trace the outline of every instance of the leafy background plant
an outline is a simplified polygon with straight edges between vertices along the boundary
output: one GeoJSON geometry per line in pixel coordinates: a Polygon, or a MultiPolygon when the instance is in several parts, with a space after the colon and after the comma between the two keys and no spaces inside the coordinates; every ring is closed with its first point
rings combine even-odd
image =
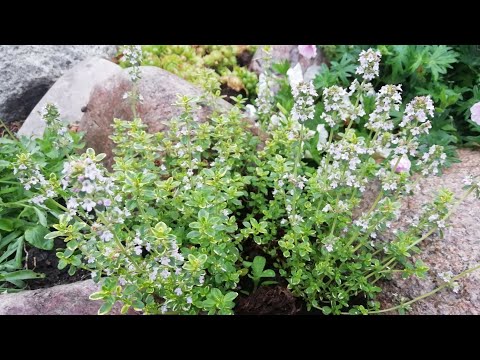
{"type": "MultiPolygon", "coordinates": [[[[248,45],[142,45],[143,57],[142,65],[157,66],[173,73],[197,85],[202,85],[207,81],[217,81],[221,84],[223,88],[228,88],[238,92],[243,92],[249,99],[254,99],[256,92],[256,87],[258,79],[256,74],[250,71],[238,61],[243,56],[252,57],[257,46],[248,45]]],[[[122,58],[122,48],[120,51],[120,65],[124,67],[128,67],[132,65],[122,58]]]]}
{"type": "MultiPolygon", "coordinates": [[[[7,130],[0,139],[0,291],[13,292],[26,286],[25,280],[43,277],[43,275],[25,268],[25,254],[29,247],[34,247],[45,250],[53,250],[53,240],[43,238],[50,230],[50,226],[56,222],[56,218],[61,211],[58,204],[51,198],[43,203],[38,197],[44,195],[44,189],[37,184],[32,184],[27,190],[25,185],[18,181],[18,172],[23,171],[19,168],[23,163],[26,171],[31,171],[33,167],[37,168],[40,174],[48,181],[55,182],[63,168],[63,164],[67,157],[82,147],[80,134],[71,132],[67,135],[73,141],[58,147],[59,139],[67,137],[57,131],[61,128],[56,118],[50,121],[42,137],[35,139],[29,139],[25,137],[18,138],[7,130]]],[[[6,125],[1,122],[2,126],[7,129],[6,125]]]]}
{"type": "MultiPolygon", "coordinates": [[[[480,126],[470,120],[470,107],[480,100],[480,45],[377,45],[382,54],[381,75],[374,83],[375,87],[390,83],[402,84],[404,97],[407,102],[417,95],[431,95],[436,105],[435,119],[431,122],[433,126],[429,135],[422,137],[421,143],[429,146],[436,144],[443,145],[449,158],[455,157],[455,146],[480,146],[480,126]]],[[[367,45],[324,45],[323,48],[330,65],[323,64],[314,82],[317,89],[339,84],[345,87],[353,76],[359,52],[373,46],[367,45]]]]}

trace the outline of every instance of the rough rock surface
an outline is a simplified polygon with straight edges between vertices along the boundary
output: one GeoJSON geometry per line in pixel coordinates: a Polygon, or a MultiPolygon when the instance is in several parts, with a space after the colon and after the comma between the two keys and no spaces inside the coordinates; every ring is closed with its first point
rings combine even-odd
{"type": "Polygon", "coordinates": [[[90,57],[95,56],[110,58],[116,54],[117,45],[0,45],[0,67],[2,71],[0,75],[0,119],[8,122],[20,120],[24,120],[42,97],[59,77],[66,71],[81,61],[90,57]]]}
{"type": "MultiPolygon", "coordinates": [[[[114,144],[109,138],[112,133],[112,125],[114,117],[125,120],[131,120],[133,116],[129,101],[122,98],[125,93],[131,90],[132,84],[128,75],[128,68],[116,74],[94,88],[91,94],[87,109],[79,124],[79,130],[86,132],[85,140],[88,147],[92,147],[99,153],[107,153],[105,165],[110,166],[112,161],[112,151],[114,144]]],[[[190,83],[169,72],[157,67],[143,66],[141,70],[141,78],[138,84],[138,91],[143,97],[143,102],[137,106],[137,114],[148,127],[150,132],[157,132],[165,129],[170,119],[181,114],[182,110],[173,104],[178,100],[177,94],[193,97],[201,95],[201,90],[190,83]]],[[[204,120],[210,112],[209,107],[202,107],[197,114],[200,121],[204,120]]],[[[232,106],[221,98],[218,102],[219,109],[227,110],[232,106]]]]}
{"type": "MultiPolygon", "coordinates": [[[[420,245],[422,252],[414,258],[421,259],[430,269],[425,280],[414,277],[404,280],[399,276],[395,276],[393,280],[380,285],[384,290],[379,298],[383,309],[400,304],[397,299],[403,296],[409,299],[425,294],[433,290],[441,284],[438,273],[449,271],[456,275],[480,263],[480,222],[478,216],[480,212],[480,200],[476,199],[471,194],[458,208],[449,221],[451,227],[446,230],[444,239],[434,234],[420,245]]],[[[480,314],[480,271],[475,271],[466,277],[459,280],[460,290],[457,295],[450,289],[446,288],[431,296],[412,304],[412,309],[408,314],[426,315],[443,314],[480,314]]],[[[403,205],[401,218],[418,211],[422,204],[432,200],[436,190],[444,187],[454,192],[457,199],[464,193],[462,180],[467,174],[480,175],[480,155],[479,151],[459,150],[459,156],[462,162],[454,165],[445,171],[443,177],[429,177],[419,182],[421,189],[403,205]]]]}
{"type": "Polygon", "coordinates": [[[58,107],[62,119],[71,124],[78,123],[83,115],[82,108],[87,105],[90,98],[90,93],[95,85],[104,81],[109,77],[122,71],[122,68],[113,62],[101,58],[95,57],[80,62],[58,79],[55,83],[35,107],[30,114],[17,134],[28,136],[41,136],[45,128],[46,124],[42,118],[40,113],[45,104],[52,103],[58,107]]]}
{"type": "MultiPolygon", "coordinates": [[[[289,59],[291,68],[300,62],[303,71],[306,77],[312,78],[314,74],[318,71],[320,65],[326,61],[320,49],[317,49],[317,56],[312,59],[307,59],[300,55],[298,49],[298,45],[273,45],[271,48],[271,54],[273,63],[289,59]]],[[[253,57],[253,59],[249,67],[251,71],[254,71],[258,74],[263,73],[265,61],[264,60],[265,54],[263,50],[263,46],[259,46],[253,57]]]]}
{"type": "MultiPolygon", "coordinates": [[[[89,295],[99,290],[99,286],[91,280],[88,280],[70,284],[56,286],[48,288],[9,294],[4,294],[0,295],[0,315],[96,315],[102,303],[101,301],[95,301],[89,300],[89,295]]],[[[113,308],[110,314],[115,315],[120,314],[121,305],[118,302],[113,308]]],[[[128,314],[136,314],[132,309],[128,314]]]]}

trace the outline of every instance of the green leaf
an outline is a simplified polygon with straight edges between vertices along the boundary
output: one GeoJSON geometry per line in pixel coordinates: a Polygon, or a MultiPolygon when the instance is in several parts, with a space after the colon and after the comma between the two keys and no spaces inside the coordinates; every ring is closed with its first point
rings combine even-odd
{"type": "Polygon", "coordinates": [[[187,234],[187,238],[195,238],[200,236],[200,232],[198,231],[192,231],[187,234]]]}
{"type": "Polygon", "coordinates": [[[23,233],[20,231],[16,231],[9,234],[2,239],[0,241],[0,250],[11,243],[11,242],[15,241],[17,237],[21,235],[23,233]]]}
{"type": "Polygon", "coordinates": [[[445,74],[448,68],[452,68],[451,64],[456,63],[458,55],[453,49],[449,47],[444,45],[438,46],[429,46],[427,49],[433,52],[427,56],[426,66],[431,72],[434,80],[437,81],[440,74],[445,74]]]}
{"type": "Polygon", "coordinates": [[[47,220],[46,213],[40,209],[36,207],[34,207],[34,209],[36,213],[40,224],[46,227],[48,226],[47,220]]]}
{"type": "Polygon", "coordinates": [[[224,300],[227,301],[233,301],[238,295],[239,294],[234,292],[230,292],[228,293],[224,296],[224,300]]]}
{"type": "Polygon", "coordinates": [[[106,297],[108,295],[105,292],[101,291],[100,292],[96,292],[91,294],[89,297],[90,300],[100,300],[106,297]]]}
{"type": "Polygon", "coordinates": [[[266,263],[266,259],[264,257],[260,256],[256,256],[253,261],[252,268],[253,276],[256,278],[260,278],[266,263]]]}
{"type": "Polygon", "coordinates": [[[10,162],[4,160],[0,160],[0,170],[9,166],[10,164],[10,162]]]}
{"type": "Polygon", "coordinates": [[[72,276],[76,273],[77,268],[76,267],[72,265],[69,269],[68,272],[69,275],[72,276]]]}
{"type": "Polygon", "coordinates": [[[58,266],[57,266],[59,270],[63,270],[68,264],[68,262],[63,259],[61,259],[58,264],[58,266]]]}
{"type": "Polygon", "coordinates": [[[45,239],[53,239],[60,236],[63,236],[63,233],[59,231],[56,231],[49,233],[46,235],[45,234],[45,239]]]}
{"type": "Polygon", "coordinates": [[[132,294],[137,291],[138,287],[135,285],[130,284],[126,286],[123,291],[124,295],[128,296],[132,294]]]}
{"type": "Polygon", "coordinates": [[[12,281],[25,280],[39,278],[44,278],[45,276],[44,274],[38,273],[33,272],[35,271],[29,270],[19,270],[21,271],[17,271],[5,274],[0,274],[0,281],[7,281],[11,282],[12,281]]]}
{"type": "Polygon", "coordinates": [[[50,231],[42,225],[38,225],[33,227],[26,230],[25,233],[25,240],[32,245],[37,248],[44,250],[52,250],[54,243],[53,239],[46,239],[45,236],[50,231]]]}
{"type": "Polygon", "coordinates": [[[201,219],[206,219],[206,221],[209,217],[209,212],[207,210],[203,209],[201,209],[198,213],[198,218],[201,219]]]}
{"type": "Polygon", "coordinates": [[[144,308],[145,306],[145,305],[142,301],[138,300],[135,300],[132,305],[135,310],[140,310],[144,308]]]}
{"type": "Polygon", "coordinates": [[[266,270],[264,270],[261,276],[262,277],[274,277],[276,276],[274,270],[268,269],[266,270]]]}
{"type": "Polygon", "coordinates": [[[100,161],[104,159],[106,156],[106,154],[105,153],[101,153],[97,155],[96,155],[95,159],[96,161],[100,161]]]}
{"type": "Polygon", "coordinates": [[[276,281],[266,281],[262,282],[262,284],[263,286],[270,285],[278,284],[278,282],[276,281]]]}
{"type": "Polygon", "coordinates": [[[323,309],[322,310],[324,314],[324,315],[328,315],[332,313],[332,309],[330,307],[326,306],[325,306],[321,308],[323,309]]]}
{"type": "Polygon", "coordinates": [[[8,231],[12,231],[14,229],[13,225],[13,221],[9,219],[0,219],[0,230],[8,231]]]}
{"type": "Polygon", "coordinates": [[[100,308],[98,311],[98,315],[104,315],[110,312],[113,306],[113,302],[105,302],[100,308]]]}

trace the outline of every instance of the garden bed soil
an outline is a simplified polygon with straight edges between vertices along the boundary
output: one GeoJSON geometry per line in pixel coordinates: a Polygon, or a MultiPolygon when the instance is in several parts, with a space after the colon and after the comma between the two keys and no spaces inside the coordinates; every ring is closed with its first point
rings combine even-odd
{"type": "Polygon", "coordinates": [[[253,293],[247,296],[240,294],[235,309],[234,307],[235,314],[240,315],[291,315],[296,314],[300,311],[302,307],[298,299],[294,297],[286,287],[281,285],[271,285],[269,286],[261,286],[253,293]]]}
{"type": "MultiPolygon", "coordinates": [[[[55,250],[43,250],[36,248],[29,248],[27,251],[27,255],[26,262],[29,270],[33,270],[38,273],[43,273],[46,277],[38,279],[28,280],[26,290],[34,290],[42,288],[47,288],[59,285],[67,284],[88,279],[91,275],[87,271],[80,269],[71,277],[68,273],[68,267],[61,270],[58,269],[58,265],[59,259],[57,258],[55,250]]],[[[54,249],[58,249],[65,248],[65,243],[61,240],[55,238],[54,249]]]]}

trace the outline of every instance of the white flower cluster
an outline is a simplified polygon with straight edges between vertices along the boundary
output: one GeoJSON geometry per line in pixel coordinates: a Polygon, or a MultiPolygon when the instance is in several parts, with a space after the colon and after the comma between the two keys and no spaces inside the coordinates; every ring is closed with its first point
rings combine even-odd
{"type": "Polygon", "coordinates": [[[41,169],[38,164],[34,162],[29,153],[22,153],[17,156],[17,160],[13,164],[13,173],[24,187],[25,190],[30,191],[40,192],[40,194],[36,195],[29,200],[32,203],[36,205],[42,205],[47,199],[56,197],[56,193],[53,184],[48,180],[45,177],[42,173],[41,169]]]}
{"type": "Polygon", "coordinates": [[[82,209],[88,214],[93,210],[102,211],[113,206],[112,210],[109,214],[109,221],[112,223],[122,223],[124,218],[130,216],[129,210],[125,209],[121,210],[118,206],[113,205],[122,201],[121,196],[114,193],[116,189],[111,178],[105,175],[103,168],[99,168],[96,163],[94,158],[87,156],[83,156],[82,158],[65,163],[62,172],[63,177],[61,181],[63,189],[69,188],[77,196],[67,199],[67,207],[71,215],[75,215],[82,209]]]}
{"type": "Polygon", "coordinates": [[[326,152],[331,155],[332,162],[329,164],[326,163],[326,158],[322,159],[321,165],[319,169],[319,175],[325,171],[330,185],[330,189],[334,189],[340,186],[346,186],[358,189],[362,192],[365,190],[366,180],[358,171],[361,161],[360,156],[367,154],[372,155],[375,151],[366,145],[364,138],[357,138],[354,143],[349,140],[355,131],[349,129],[343,139],[325,146],[326,152]]]}
{"type": "Polygon", "coordinates": [[[73,143],[73,139],[68,132],[67,124],[60,120],[60,114],[57,106],[51,103],[46,103],[40,112],[41,117],[46,123],[48,129],[58,136],[55,137],[53,141],[53,147],[59,149],[67,146],[73,143]]]}
{"type": "Polygon", "coordinates": [[[24,185],[25,190],[29,190],[37,185],[42,186],[46,186],[48,183],[43,175],[40,170],[39,166],[31,161],[27,154],[22,154],[26,156],[21,156],[14,164],[13,170],[13,174],[17,176],[18,180],[24,185]]]}
{"type": "Polygon", "coordinates": [[[297,85],[292,87],[292,92],[294,99],[294,105],[291,111],[292,120],[297,121],[301,124],[305,122],[306,120],[314,118],[315,111],[314,102],[314,97],[318,95],[311,81],[307,83],[302,82],[297,85]]]}
{"type": "Polygon", "coordinates": [[[373,96],[375,95],[375,91],[372,84],[369,82],[365,82],[365,81],[361,83],[356,79],[355,78],[349,87],[350,92],[349,93],[350,96],[357,92],[357,91],[366,95],[367,96],[373,96]]]}
{"type": "Polygon", "coordinates": [[[256,105],[258,114],[263,115],[269,115],[272,113],[274,100],[273,83],[273,79],[267,74],[263,73],[259,75],[259,79],[258,83],[256,105]]]}
{"type": "Polygon", "coordinates": [[[121,60],[128,63],[132,67],[129,67],[129,73],[131,81],[135,83],[140,79],[140,71],[139,67],[141,64],[143,56],[142,49],[140,45],[125,45],[123,49],[123,56],[121,60]]]}
{"type": "Polygon", "coordinates": [[[375,175],[382,183],[382,189],[385,191],[391,190],[392,191],[396,190],[398,187],[398,183],[399,179],[397,175],[392,171],[388,171],[384,168],[382,166],[375,174],[375,175]]]}
{"type": "Polygon", "coordinates": [[[324,89],[323,91],[324,113],[320,116],[331,128],[341,121],[344,121],[350,118],[353,121],[356,117],[365,115],[362,107],[356,112],[354,107],[350,100],[350,95],[344,88],[335,85],[324,89]]]}
{"type": "Polygon", "coordinates": [[[438,175],[440,166],[444,165],[447,157],[443,151],[443,147],[438,145],[434,145],[430,147],[428,152],[424,153],[421,159],[417,160],[416,165],[423,170],[421,170],[421,174],[425,176],[430,175],[438,175]]]}
{"type": "Polygon", "coordinates": [[[394,126],[389,113],[393,110],[398,111],[402,102],[401,94],[402,90],[401,85],[384,85],[376,95],[375,110],[369,115],[369,119],[365,127],[370,130],[377,131],[381,130],[386,131],[393,131],[394,126]]]}
{"type": "Polygon", "coordinates": [[[379,75],[379,67],[381,59],[381,55],[380,51],[376,51],[372,49],[367,49],[369,50],[364,50],[360,53],[359,58],[360,65],[356,68],[356,74],[361,74],[366,81],[370,81],[379,75]]]}
{"type": "Polygon", "coordinates": [[[416,136],[423,133],[428,135],[431,124],[427,117],[433,118],[434,114],[434,107],[432,99],[428,96],[422,96],[420,97],[415,97],[412,101],[407,104],[402,121],[399,125],[402,128],[409,128],[412,135],[416,136]]]}

